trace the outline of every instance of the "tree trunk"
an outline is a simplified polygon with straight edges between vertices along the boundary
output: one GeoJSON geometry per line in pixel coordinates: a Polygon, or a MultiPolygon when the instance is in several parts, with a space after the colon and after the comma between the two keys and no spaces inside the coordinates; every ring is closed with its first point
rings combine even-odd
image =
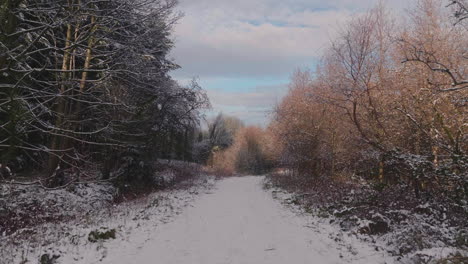
{"type": "MultiPolygon", "coordinates": [[[[92,27],[90,36],[88,41],[85,60],[79,86],[79,95],[77,96],[82,96],[86,89],[86,84],[88,77],[88,71],[90,68],[92,57],[92,50],[94,46],[94,40],[93,35],[95,31],[95,25],[96,20],[93,15],[91,18],[91,23],[92,27]]],[[[69,115],[74,117],[75,121],[71,127],[71,131],[78,131],[78,123],[80,112],[81,114],[82,105],[79,100],[76,104],[76,108],[70,107],[70,111],[69,115]]],[[[72,139],[70,138],[65,138],[62,140],[61,149],[68,149],[71,145],[72,139]]],[[[77,30],[75,30],[75,39],[77,34],[77,30]]]]}
{"type": "MultiPolygon", "coordinates": [[[[62,65],[62,77],[60,89],[60,95],[62,95],[58,98],[57,113],[57,118],[55,123],[55,127],[59,129],[63,127],[64,117],[67,103],[64,97],[66,92],[67,83],[69,80],[69,73],[66,72],[71,69],[69,69],[70,63],[70,52],[72,33],[72,25],[68,23],[67,29],[63,60],[62,65]]],[[[58,165],[60,158],[59,160],[58,154],[49,154],[48,169],[51,174],[55,171],[58,165]]],[[[53,135],[50,148],[52,152],[56,152],[61,145],[61,141],[62,137],[59,135],[53,135]]],[[[61,132],[56,130],[55,132],[59,133],[61,132]]]]}
{"type": "MultiPolygon", "coordinates": [[[[0,69],[8,68],[9,61],[7,52],[15,45],[15,42],[18,37],[14,37],[8,36],[16,31],[18,21],[16,16],[11,11],[20,5],[20,0],[4,0],[0,5],[0,41],[5,47],[0,46],[0,69]]],[[[6,142],[10,145],[7,150],[0,149],[0,163],[6,165],[15,155],[17,151],[16,126],[16,121],[19,115],[17,107],[19,105],[15,102],[16,94],[15,88],[1,88],[6,90],[5,97],[1,100],[9,100],[10,102],[7,108],[8,110],[6,119],[0,120],[0,122],[10,122],[8,126],[5,129],[4,133],[0,133],[1,138],[2,136],[10,139],[6,142]]],[[[11,75],[7,77],[2,75],[2,83],[15,84],[16,82],[15,78],[11,75]]]]}
{"type": "MultiPolygon", "coordinates": [[[[15,32],[18,23],[17,18],[11,11],[19,6],[21,0],[3,0],[3,3],[0,4],[0,42],[8,48],[13,41],[12,37],[9,37],[9,35],[15,32]]],[[[0,69],[4,68],[7,64],[7,60],[8,56],[2,52],[0,54],[0,69]]]]}

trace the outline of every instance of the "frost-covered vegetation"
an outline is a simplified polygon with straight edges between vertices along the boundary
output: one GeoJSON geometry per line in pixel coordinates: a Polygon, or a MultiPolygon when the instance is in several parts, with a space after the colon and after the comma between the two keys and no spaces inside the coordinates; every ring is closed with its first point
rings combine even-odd
{"type": "MultiPolygon", "coordinates": [[[[1,190],[0,211],[0,231],[2,238],[0,242],[0,263],[5,264],[28,263],[96,263],[108,257],[108,247],[120,248],[128,245],[135,246],[142,245],[152,236],[152,231],[171,220],[193,201],[198,195],[210,189],[214,182],[212,178],[199,174],[176,184],[165,183],[167,187],[160,191],[138,196],[126,193],[122,194],[110,182],[78,184],[66,188],[52,191],[36,186],[8,186],[1,190]],[[130,236],[132,240],[128,241],[130,236]]],[[[173,175],[187,174],[185,167],[172,165],[164,170],[173,175]]],[[[173,181],[182,180],[176,177],[173,181]]]]}
{"type": "Polygon", "coordinates": [[[393,254],[403,256],[421,253],[419,264],[435,260],[425,253],[449,247],[454,255],[457,251],[463,256],[453,257],[453,263],[467,262],[468,200],[468,136],[467,132],[468,64],[466,49],[468,45],[467,1],[420,0],[404,17],[394,15],[381,4],[365,14],[354,18],[344,27],[326,51],[315,72],[298,71],[293,75],[288,94],[278,106],[274,118],[269,127],[277,143],[277,162],[282,169],[272,174],[272,182],[298,194],[296,202],[321,215],[334,215],[343,229],[366,234],[386,240],[393,254]]]}
{"type": "MultiPolygon", "coordinates": [[[[107,258],[107,243],[137,236],[139,245],[146,243],[148,222],[165,223],[212,183],[208,173],[220,176],[266,174],[274,195],[302,212],[312,214],[317,225],[324,228],[319,238],[333,225],[327,241],[339,244],[342,234],[367,240],[366,249],[405,263],[468,263],[468,0],[415,0],[413,9],[404,14],[393,14],[382,3],[365,13],[352,18],[331,41],[314,71],[298,70],[292,77],[288,93],[272,112],[272,119],[266,128],[247,126],[238,118],[220,114],[202,126],[203,113],[210,105],[207,95],[195,80],[185,87],[168,75],[179,66],[168,56],[174,45],[172,30],[181,15],[175,11],[177,0],[0,0],[0,235],[0,263],[72,263],[93,263],[107,258]]],[[[277,243],[291,250],[285,241],[300,242],[313,232],[296,227],[289,229],[284,221],[264,219],[282,215],[257,187],[247,188],[248,183],[259,183],[253,178],[226,180],[215,196],[229,204],[236,200],[231,198],[244,190],[243,205],[253,196],[257,206],[237,211],[248,219],[266,224],[262,234],[268,239],[277,226],[293,231],[295,236],[277,243]]],[[[235,237],[244,230],[228,208],[224,208],[205,197],[201,212],[195,210],[196,222],[217,209],[235,228],[226,233],[235,237]]],[[[218,219],[200,222],[194,234],[205,233],[205,223],[217,223],[218,219]]],[[[186,241],[184,234],[172,227],[178,239],[186,241]]],[[[270,252],[277,249],[260,245],[261,250],[270,252]]],[[[250,232],[255,233],[255,224],[247,223],[250,232]]],[[[336,261],[342,254],[327,259],[336,261]]],[[[301,244],[299,248],[306,250],[308,245],[301,244]]],[[[114,251],[123,244],[115,243],[114,251]]],[[[303,256],[317,254],[313,250],[303,256]]]]}
{"type": "Polygon", "coordinates": [[[250,174],[259,175],[268,172],[274,167],[276,159],[273,137],[269,131],[256,126],[245,126],[242,121],[234,117],[224,115],[220,113],[215,119],[208,123],[208,130],[200,134],[199,142],[195,146],[197,157],[201,157],[200,161],[206,164],[216,174],[222,176],[230,176],[236,174],[242,174],[246,175],[250,174]]]}
{"type": "Polygon", "coordinates": [[[467,154],[468,148],[466,98],[468,94],[466,49],[468,38],[465,20],[457,21],[442,2],[434,0],[419,1],[418,5],[408,16],[407,23],[400,26],[383,6],[378,6],[364,15],[353,19],[328,49],[315,73],[297,72],[293,77],[288,95],[278,107],[270,129],[274,130],[279,141],[283,142],[281,161],[297,174],[308,175],[312,178],[340,178],[350,179],[356,176],[385,185],[401,184],[409,187],[419,199],[425,193],[443,193],[462,203],[467,198],[467,154]]]}
{"type": "Polygon", "coordinates": [[[12,177],[44,174],[39,183],[45,187],[54,188],[91,178],[106,179],[114,177],[115,171],[122,171],[121,165],[132,166],[139,164],[142,168],[150,170],[149,164],[159,158],[192,160],[192,148],[201,116],[200,111],[210,105],[205,93],[194,80],[188,87],[180,85],[169,76],[170,71],[179,67],[167,56],[174,44],[171,35],[172,27],[181,15],[173,11],[178,1],[144,0],[119,0],[95,1],[79,0],[61,1],[7,0],[0,3],[0,79],[0,175],[3,180],[11,181],[12,177]],[[98,167],[99,171],[96,175],[86,175],[90,167],[98,167]],[[12,172],[7,174],[5,166],[12,172]]]}
{"type": "MultiPolygon", "coordinates": [[[[194,79],[188,86],[179,85],[168,73],[180,67],[168,56],[174,45],[172,34],[173,26],[181,15],[174,10],[177,4],[175,0],[109,0],[100,1],[80,0],[0,0],[0,232],[2,239],[0,246],[0,263],[21,263],[38,261],[41,251],[59,246],[55,242],[77,244],[84,237],[93,242],[117,236],[114,229],[102,230],[97,222],[113,215],[116,204],[143,199],[154,191],[198,184],[200,175],[204,175],[201,166],[189,162],[194,160],[194,146],[203,116],[202,111],[210,106],[206,94],[194,79]],[[170,162],[176,159],[184,162],[170,162]]],[[[47,254],[40,258],[40,263],[54,263],[63,252],[47,254]]]]}

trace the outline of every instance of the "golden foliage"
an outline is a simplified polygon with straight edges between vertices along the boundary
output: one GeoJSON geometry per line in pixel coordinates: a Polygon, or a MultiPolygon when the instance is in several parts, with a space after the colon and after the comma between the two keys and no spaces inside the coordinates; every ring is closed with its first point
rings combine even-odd
{"type": "Polygon", "coordinates": [[[465,157],[468,150],[467,133],[468,116],[467,109],[468,89],[466,84],[468,69],[468,36],[466,28],[455,25],[445,7],[435,0],[422,0],[411,13],[409,21],[399,28],[384,6],[380,5],[361,16],[354,18],[332,43],[314,74],[307,71],[298,71],[293,75],[288,94],[277,108],[276,115],[270,126],[280,144],[282,161],[300,174],[319,176],[323,175],[358,174],[388,182],[397,179],[392,179],[397,173],[388,173],[388,169],[384,170],[385,162],[402,155],[416,155],[422,159],[430,160],[436,168],[441,160],[450,160],[454,162],[461,157],[465,157]]]}
{"type": "Polygon", "coordinates": [[[274,139],[271,133],[261,128],[253,126],[240,128],[236,133],[233,145],[223,151],[219,151],[213,154],[213,168],[219,175],[232,175],[237,173],[248,174],[260,174],[266,172],[273,164],[276,158],[274,144],[274,139]]]}

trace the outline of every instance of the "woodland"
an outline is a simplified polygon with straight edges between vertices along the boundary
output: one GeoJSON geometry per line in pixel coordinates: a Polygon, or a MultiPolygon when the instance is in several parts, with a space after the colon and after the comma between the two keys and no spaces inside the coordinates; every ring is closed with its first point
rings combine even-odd
{"type": "Polygon", "coordinates": [[[0,6],[1,33],[0,74],[0,158],[3,170],[0,174],[6,180],[14,175],[26,177],[40,173],[40,179],[34,182],[49,188],[59,187],[85,179],[109,179],[116,170],[143,162],[151,168],[151,162],[159,158],[191,160],[191,150],[202,115],[200,111],[209,107],[209,101],[206,94],[194,79],[189,86],[182,86],[169,76],[169,72],[180,67],[167,56],[174,44],[170,34],[174,24],[181,16],[174,11],[177,1],[142,0],[94,1],[75,0],[63,1],[41,1],[3,0],[0,6]]]}
{"type": "MultiPolygon", "coordinates": [[[[237,117],[221,113],[214,116],[207,93],[195,78],[187,84],[180,84],[170,73],[180,67],[170,56],[175,44],[172,30],[183,15],[177,11],[178,0],[0,0],[0,235],[9,236],[3,243],[29,238],[26,227],[78,218],[79,206],[69,215],[62,212],[75,193],[96,194],[82,204],[103,206],[88,210],[102,214],[109,205],[130,201],[157,191],[189,188],[202,177],[221,179],[232,176],[265,175],[265,186],[293,194],[288,202],[318,217],[329,217],[345,231],[385,237],[394,257],[442,245],[468,251],[468,99],[468,2],[464,0],[416,0],[411,10],[397,14],[386,7],[384,1],[342,25],[322,53],[316,69],[295,69],[291,77],[286,96],[276,105],[272,105],[269,122],[263,126],[246,125],[237,117]],[[39,204],[36,195],[53,204],[39,204]]],[[[451,255],[451,262],[414,262],[419,263],[466,263],[466,254],[451,255]]]]}

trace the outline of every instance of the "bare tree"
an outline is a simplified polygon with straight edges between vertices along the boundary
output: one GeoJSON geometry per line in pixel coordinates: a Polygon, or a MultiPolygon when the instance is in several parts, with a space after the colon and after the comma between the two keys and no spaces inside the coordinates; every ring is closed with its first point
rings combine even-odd
{"type": "Polygon", "coordinates": [[[173,24],[181,16],[174,12],[177,0],[106,0],[102,1],[76,0],[44,1],[28,0],[24,1],[7,1],[7,6],[1,9],[0,16],[8,21],[0,37],[0,74],[2,78],[0,85],[0,147],[3,164],[14,163],[19,159],[34,162],[38,168],[46,167],[53,179],[62,170],[73,167],[78,168],[92,160],[95,154],[107,149],[120,149],[148,146],[148,142],[162,144],[149,139],[169,131],[187,131],[197,123],[200,117],[200,109],[208,105],[207,97],[196,82],[188,87],[182,87],[169,78],[168,72],[179,67],[167,57],[174,44],[170,37],[173,24]]]}

